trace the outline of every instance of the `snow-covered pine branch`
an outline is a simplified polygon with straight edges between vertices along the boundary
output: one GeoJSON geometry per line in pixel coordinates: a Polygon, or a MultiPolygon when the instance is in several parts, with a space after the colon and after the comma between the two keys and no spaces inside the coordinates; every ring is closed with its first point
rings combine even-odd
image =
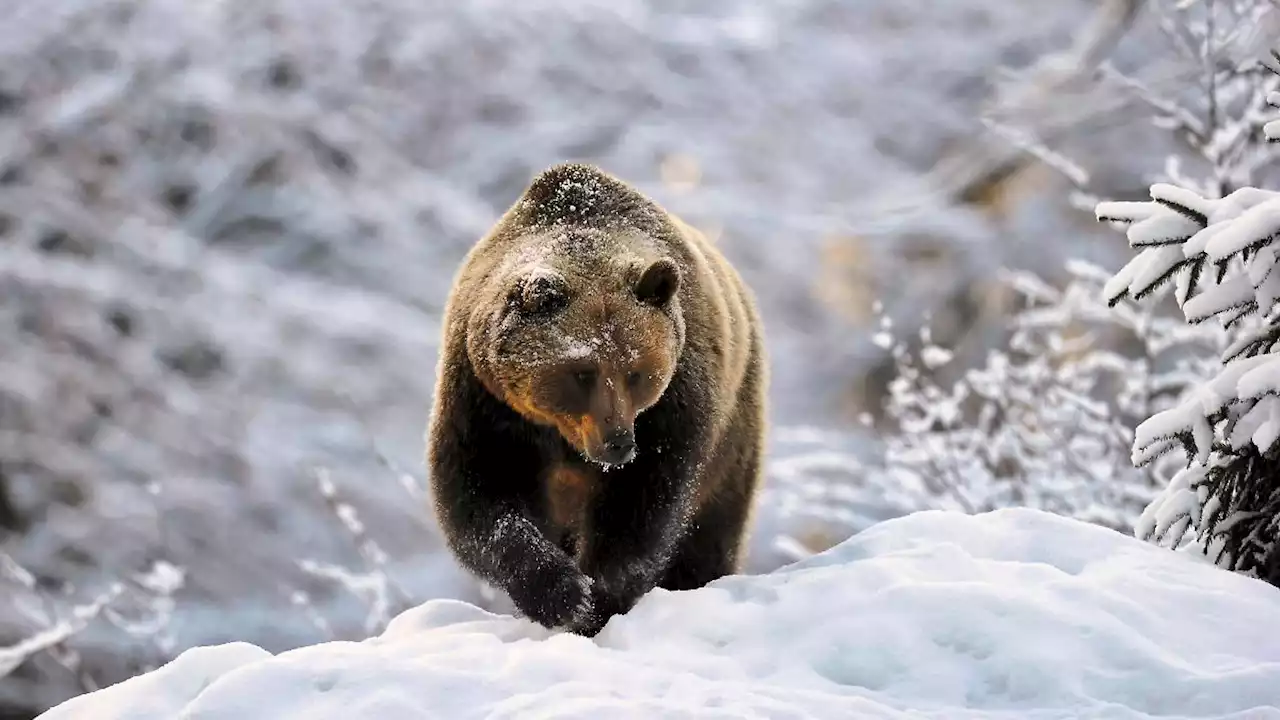
{"type": "Polygon", "coordinates": [[[1280,585],[1280,558],[1274,547],[1280,531],[1280,459],[1277,452],[1280,426],[1280,316],[1275,309],[1280,293],[1280,259],[1275,242],[1280,235],[1280,193],[1244,186],[1222,197],[1159,182],[1150,188],[1150,202],[1101,202],[1096,209],[1097,219],[1122,225],[1137,255],[1108,282],[1103,293],[1112,307],[1126,299],[1140,300],[1172,283],[1174,298],[1189,324],[1214,320],[1233,333],[1233,340],[1223,353],[1220,371],[1174,406],[1153,415],[1136,427],[1131,460],[1140,466],[1178,448],[1188,455],[1188,465],[1144,512],[1135,530],[1139,537],[1172,546],[1181,544],[1187,531],[1196,531],[1196,544],[1225,568],[1258,575],[1280,585]]]}

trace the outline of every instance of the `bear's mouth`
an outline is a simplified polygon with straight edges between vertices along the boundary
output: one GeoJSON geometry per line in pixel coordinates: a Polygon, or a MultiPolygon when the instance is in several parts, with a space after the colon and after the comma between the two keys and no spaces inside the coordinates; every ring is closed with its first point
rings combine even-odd
{"type": "Polygon", "coordinates": [[[624,467],[633,461],[637,455],[637,451],[633,448],[627,454],[616,460],[607,460],[594,457],[590,454],[586,452],[581,452],[581,455],[584,460],[600,468],[602,472],[607,472],[624,467]]]}
{"type": "Polygon", "coordinates": [[[629,425],[614,425],[604,432],[585,432],[585,446],[588,450],[586,457],[607,471],[614,468],[623,466],[634,460],[637,453],[637,444],[634,431],[629,425]]]}
{"type": "Polygon", "coordinates": [[[638,449],[634,430],[629,423],[625,425],[613,424],[604,429],[587,417],[580,422],[561,427],[561,435],[577,452],[584,461],[605,471],[616,469],[631,463],[637,455],[638,449]]]}

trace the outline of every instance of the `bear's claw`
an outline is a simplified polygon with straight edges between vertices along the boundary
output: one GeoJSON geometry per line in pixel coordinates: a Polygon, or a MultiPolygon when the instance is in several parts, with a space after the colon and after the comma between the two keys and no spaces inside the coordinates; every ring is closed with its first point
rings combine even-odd
{"type": "Polygon", "coordinates": [[[592,592],[593,582],[592,578],[584,574],[581,574],[578,581],[582,593],[582,597],[574,610],[572,621],[576,621],[591,614],[594,606],[592,592]]]}
{"type": "Polygon", "coordinates": [[[592,580],[580,571],[569,558],[565,557],[562,562],[543,568],[527,577],[526,581],[510,588],[509,593],[516,606],[526,617],[548,628],[567,627],[593,612],[593,595],[592,580]]]}

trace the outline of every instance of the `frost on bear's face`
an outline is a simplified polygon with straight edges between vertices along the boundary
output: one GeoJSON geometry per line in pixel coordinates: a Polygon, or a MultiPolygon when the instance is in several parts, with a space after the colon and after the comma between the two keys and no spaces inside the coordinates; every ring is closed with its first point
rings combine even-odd
{"type": "Polygon", "coordinates": [[[589,460],[606,468],[627,463],[639,452],[634,431],[635,418],[657,402],[671,380],[680,351],[674,313],[678,312],[676,296],[680,281],[680,270],[670,259],[567,263],[554,267],[541,263],[518,270],[508,288],[505,309],[489,341],[493,343],[489,374],[504,402],[534,423],[556,427],[567,442],[589,460]]]}

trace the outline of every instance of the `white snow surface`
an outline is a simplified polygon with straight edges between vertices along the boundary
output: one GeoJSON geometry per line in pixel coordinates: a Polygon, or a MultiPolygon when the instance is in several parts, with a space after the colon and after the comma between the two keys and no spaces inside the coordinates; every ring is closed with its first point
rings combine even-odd
{"type": "Polygon", "coordinates": [[[308,718],[684,718],[1280,718],[1280,634],[1273,632],[1280,613],[1280,589],[1103,528],[1030,509],[1009,509],[973,516],[934,510],[880,523],[826,552],[766,575],[729,577],[694,592],[652,591],[626,616],[615,618],[595,640],[542,629],[525,620],[496,615],[457,600],[436,599],[399,615],[380,636],[361,642],[330,642],[276,655],[244,643],[194,648],[158,670],[64,703],[41,716],[45,720],[308,718]]]}

